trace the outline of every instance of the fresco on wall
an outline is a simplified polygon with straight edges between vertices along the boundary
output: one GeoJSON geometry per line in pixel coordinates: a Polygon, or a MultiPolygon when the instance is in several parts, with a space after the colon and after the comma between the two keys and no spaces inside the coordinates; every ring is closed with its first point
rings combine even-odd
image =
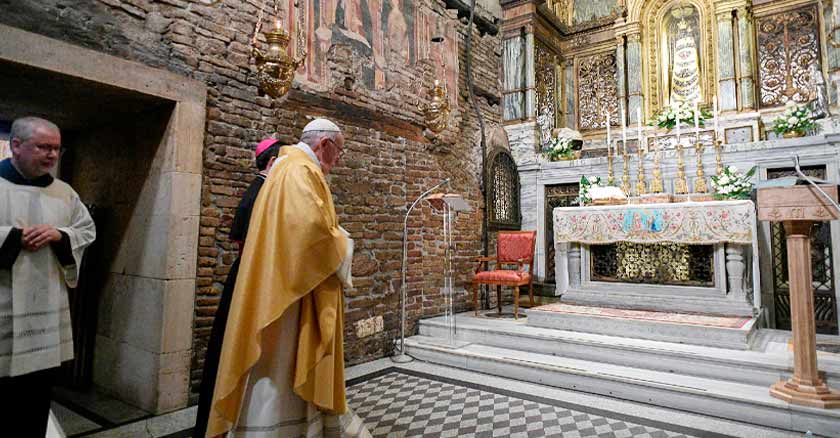
{"type": "MultiPolygon", "coordinates": [[[[435,13],[421,0],[317,0],[306,2],[300,9],[294,6],[296,0],[288,0],[286,10],[296,14],[303,10],[303,17],[291,16],[292,32],[296,32],[297,26],[303,26],[307,35],[306,42],[308,56],[298,75],[297,79],[320,88],[331,88],[330,50],[341,45],[348,49],[361,71],[361,77],[354,79],[368,90],[384,90],[399,84],[401,78],[399,72],[406,66],[417,66],[419,62],[431,60],[436,67],[435,77],[445,77],[447,86],[451,90],[457,89],[458,71],[458,55],[456,26],[447,25],[439,14],[435,13]],[[441,44],[434,44],[430,41],[436,29],[442,29],[445,34],[445,41],[441,44]]],[[[458,93],[450,93],[454,104],[458,93]]]]}
{"type": "Polygon", "coordinates": [[[617,6],[617,0],[578,0],[573,3],[572,25],[598,20],[611,15],[617,6]]]}

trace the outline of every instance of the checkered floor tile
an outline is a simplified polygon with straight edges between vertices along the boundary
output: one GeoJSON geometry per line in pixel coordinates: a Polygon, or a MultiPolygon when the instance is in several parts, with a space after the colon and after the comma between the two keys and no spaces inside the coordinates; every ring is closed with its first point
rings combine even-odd
{"type": "Polygon", "coordinates": [[[692,436],[663,429],[578,411],[530,400],[491,392],[493,388],[480,388],[470,384],[458,385],[393,371],[347,388],[348,403],[365,422],[374,437],[448,437],[471,438],[510,437],[534,438],[551,437],[576,438],[590,437],[607,438],[671,438],[692,436]]]}

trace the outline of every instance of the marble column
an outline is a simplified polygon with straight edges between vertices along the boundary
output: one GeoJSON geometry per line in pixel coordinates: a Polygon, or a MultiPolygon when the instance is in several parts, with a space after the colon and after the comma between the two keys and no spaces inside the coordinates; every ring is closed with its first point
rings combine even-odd
{"type": "Polygon", "coordinates": [[[634,124],[638,123],[637,116],[637,108],[641,108],[643,117],[645,112],[642,91],[642,62],[640,33],[627,34],[627,51],[626,55],[627,63],[627,83],[628,105],[628,114],[629,124],[634,124]]]}
{"type": "Polygon", "coordinates": [[[578,288],[581,283],[581,248],[579,243],[571,243],[568,255],[568,262],[569,288],[578,288]]]}
{"type": "Polygon", "coordinates": [[[525,118],[525,96],[524,89],[526,88],[525,75],[526,68],[525,45],[526,41],[524,35],[514,36],[503,41],[503,61],[504,65],[503,80],[503,107],[504,119],[507,121],[521,119],[525,118]]]}
{"type": "Polygon", "coordinates": [[[526,88],[525,77],[526,66],[525,59],[525,34],[505,39],[503,43],[503,53],[504,71],[503,80],[504,94],[503,107],[505,120],[525,119],[525,92],[526,88]]]}
{"type": "Polygon", "coordinates": [[[746,298],[744,284],[744,275],[746,268],[744,253],[744,246],[735,244],[727,244],[725,249],[726,259],[726,270],[728,286],[727,293],[734,298],[746,298]]]}
{"type": "Polygon", "coordinates": [[[756,109],[755,94],[755,86],[753,64],[754,39],[753,22],[752,12],[746,8],[739,8],[737,12],[739,59],[738,83],[740,100],[738,106],[740,110],[756,109]]]}
{"type": "Polygon", "coordinates": [[[625,39],[623,35],[616,37],[616,55],[617,87],[617,100],[621,107],[626,107],[626,85],[625,81],[626,75],[625,64],[625,39]]]}
{"type": "Polygon", "coordinates": [[[555,66],[555,78],[556,114],[555,127],[572,127],[567,124],[567,109],[565,104],[566,98],[566,83],[564,66],[565,60],[564,58],[558,56],[556,65],[555,66]]]}
{"type": "Polygon", "coordinates": [[[576,121],[575,100],[576,93],[575,92],[575,82],[574,61],[571,59],[565,61],[565,70],[564,74],[565,90],[566,124],[567,128],[576,129],[577,125],[576,121]]]}
{"type": "Polygon", "coordinates": [[[718,89],[719,109],[722,111],[733,110],[737,109],[736,91],[735,56],[733,44],[733,17],[731,9],[717,14],[718,36],[718,89]]]}
{"type": "Polygon", "coordinates": [[[526,71],[525,81],[526,85],[525,104],[526,117],[533,120],[536,116],[536,91],[535,87],[536,81],[535,79],[536,71],[535,48],[534,35],[533,31],[528,31],[525,36],[526,43],[525,46],[525,59],[526,71]]]}
{"type": "Polygon", "coordinates": [[[569,284],[569,260],[568,255],[570,246],[568,242],[559,242],[555,241],[555,276],[556,290],[555,295],[560,295],[568,290],[569,284]]]}
{"type": "Polygon", "coordinates": [[[840,44],[840,27],[836,32],[832,32],[832,27],[837,26],[840,21],[840,1],[824,2],[824,25],[827,42],[826,49],[827,68],[829,84],[828,90],[829,100],[832,106],[838,105],[838,81],[840,81],[840,47],[835,47],[835,44],[840,44]]]}

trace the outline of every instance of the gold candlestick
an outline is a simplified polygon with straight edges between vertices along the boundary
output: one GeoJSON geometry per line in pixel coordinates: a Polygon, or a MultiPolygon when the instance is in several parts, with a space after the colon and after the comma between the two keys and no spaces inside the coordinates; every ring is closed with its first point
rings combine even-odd
{"type": "Polygon", "coordinates": [[[650,186],[650,192],[656,194],[664,192],[663,182],[661,173],[660,162],[660,156],[658,150],[654,154],[653,175],[653,179],[650,186]]]}
{"type": "Polygon", "coordinates": [[[681,142],[681,140],[678,136],[677,140],[676,149],[678,162],[677,163],[677,177],[674,183],[674,194],[687,194],[688,192],[687,180],[686,179],[684,167],[683,152],[683,148],[681,142]]]}
{"type": "Polygon", "coordinates": [[[623,171],[621,188],[624,193],[628,195],[631,194],[631,188],[629,172],[629,162],[627,153],[625,144],[623,154],[623,171]]]}
{"type": "Polygon", "coordinates": [[[703,167],[702,156],[704,149],[704,145],[698,140],[695,145],[697,166],[696,177],[694,181],[694,193],[708,193],[708,188],[703,167]]]}
{"type": "Polygon", "coordinates": [[[724,168],[721,155],[723,142],[719,139],[717,139],[717,135],[715,135],[714,144],[715,149],[716,169],[716,175],[719,176],[723,175],[724,168]]]}
{"type": "Polygon", "coordinates": [[[644,172],[644,150],[642,146],[642,139],[640,138],[638,142],[638,169],[636,189],[636,194],[640,196],[647,193],[646,182],[644,172]]]}
{"type": "Polygon", "coordinates": [[[613,160],[613,154],[610,145],[608,145],[608,154],[607,158],[608,162],[608,169],[607,182],[608,186],[612,186],[615,181],[614,175],[613,160]]]}

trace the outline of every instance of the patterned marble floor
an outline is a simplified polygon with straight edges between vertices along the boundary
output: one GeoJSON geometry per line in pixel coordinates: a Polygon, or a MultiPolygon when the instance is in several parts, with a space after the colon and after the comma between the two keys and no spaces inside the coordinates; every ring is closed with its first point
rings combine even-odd
{"type": "Polygon", "coordinates": [[[348,382],[347,396],[349,404],[366,423],[374,437],[439,437],[484,438],[496,437],[531,438],[555,437],[572,438],[594,437],[603,438],[684,438],[694,437],[727,438],[727,435],[716,434],[582,406],[562,404],[557,401],[440,377],[414,371],[392,368],[348,382]]]}

